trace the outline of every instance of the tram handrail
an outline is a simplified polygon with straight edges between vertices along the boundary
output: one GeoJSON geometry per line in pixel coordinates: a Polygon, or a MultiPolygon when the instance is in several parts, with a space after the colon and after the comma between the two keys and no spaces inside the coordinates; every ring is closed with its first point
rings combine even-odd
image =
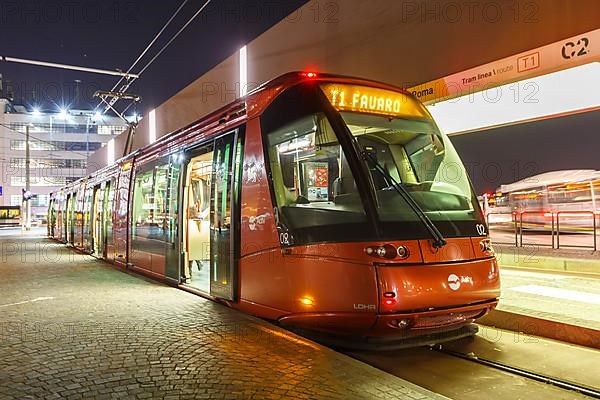
{"type": "MultiPolygon", "coordinates": [[[[551,245],[535,243],[539,246],[547,246],[556,249],[560,249],[560,225],[559,218],[571,216],[590,216],[592,220],[593,238],[593,245],[563,245],[562,247],[581,248],[593,249],[593,251],[598,251],[598,221],[596,220],[600,215],[600,211],[574,210],[553,211],[543,210],[515,210],[510,213],[513,224],[515,240],[514,243],[515,247],[522,247],[528,243],[523,243],[523,232],[524,216],[531,215],[542,215],[546,217],[550,217],[551,227],[551,245]]],[[[510,212],[495,212],[492,210],[486,212],[485,216],[488,227],[490,226],[490,215],[508,215],[510,212]]],[[[499,244],[510,244],[505,242],[499,244]]]]}
{"type": "MultiPolygon", "coordinates": [[[[523,247],[523,215],[529,214],[534,215],[551,216],[551,246],[554,250],[555,246],[554,232],[555,224],[555,214],[551,212],[544,210],[527,210],[519,212],[519,245],[515,247],[523,247]]],[[[548,245],[542,244],[536,244],[539,246],[546,246],[548,245]]]]}
{"type": "MultiPolygon", "coordinates": [[[[559,211],[552,214],[556,215],[556,224],[557,244],[556,248],[560,250],[560,215],[567,215],[572,216],[583,215],[587,215],[591,216],[592,221],[593,235],[593,245],[592,247],[594,252],[597,251],[597,224],[596,219],[599,214],[595,211],[591,211],[575,210],[573,211],[559,211]]],[[[565,247],[590,248],[590,246],[570,245],[568,246],[562,246],[565,247]]]]}

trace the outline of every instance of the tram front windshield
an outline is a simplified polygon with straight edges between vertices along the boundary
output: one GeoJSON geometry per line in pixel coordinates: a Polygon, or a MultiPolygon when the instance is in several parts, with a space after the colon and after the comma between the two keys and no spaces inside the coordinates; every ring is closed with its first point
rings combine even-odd
{"type": "MultiPolygon", "coordinates": [[[[393,186],[398,183],[404,188],[432,221],[450,222],[471,221],[480,222],[480,211],[466,171],[458,155],[448,138],[440,133],[432,121],[406,119],[347,112],[341,112],[342,116],[364,157],[370,158],[371,162],[366,164],[376,194],[378,215],[382,223],[418,220],[418,216],[410,207],[406,207],[393,186]],[[378,164],[385,173],[378,172],[374,164],[378,164]]],[[[448,232],[447,225],[443,230],[452,236],[460,235],[460,227],[455,225],[452,232],[448,232]]]]}
{"type": "Polygon", "coordinates": [[[394,189],[394,182],[402,185],[414,200],[445,237],[477,236],[476,224],[482,223],[481,213],[464,166],[448,138],[440,133],[428,114],[415,118],[411,118],[350,111],[339,111],[348,129],[343,132],[335,132],[325,112],[316,112],[302,117],[271,132],[267,137],[269,164],[276,204],[276,210],[279,228],[287,232],[299,242],[352,239],[399,238],[431,238],[418,215],[394,189]],[[360,196],[355,176],[366,172],[372,193],[368,196],[360,196]],[[365,202],[370,198],[375,203],[371,208],[376,210],[377,229],[371,229],[372,222],[367,216],[365,202]],[[355,142],[353,147],[344,149],[339,140],[339,135],[347,135],[349,130],[355,142]],[[373,161],[386,172],[377,171],[373,161]],[[365,154],[369,156],[370,162],[365,161],[365,154]]]}

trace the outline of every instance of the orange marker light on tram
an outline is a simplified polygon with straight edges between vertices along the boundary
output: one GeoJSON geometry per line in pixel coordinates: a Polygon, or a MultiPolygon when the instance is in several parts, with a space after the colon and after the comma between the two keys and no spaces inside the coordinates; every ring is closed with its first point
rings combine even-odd
{"type": "Polygon", "coordinates": [[[314,302],[311,298],[307,297],[304,297],[300,299],[300,302],[304,305],[308,306],[312,306],[314,303],[314,302]]]}

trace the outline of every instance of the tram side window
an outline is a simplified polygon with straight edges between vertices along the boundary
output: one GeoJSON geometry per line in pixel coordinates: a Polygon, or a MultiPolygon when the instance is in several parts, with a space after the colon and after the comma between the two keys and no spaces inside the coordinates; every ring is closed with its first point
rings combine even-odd
{"type": "Polygon", "coordinates": [[[167,200],[168,176],[169,165],[158,165],[160,166],[143,167],[136,173],[134,193],[133,214],[133,235],[134,237],[166,241],[168,235],[167,200]]]}
{"type": "Polygon", "coordinates": [[[354,179],[341,147],[331,126],[324,114],[316,113],[299,119],[270,133],[268,137],[270,166],[277,205],[285,215],[288,222],[296,228],[357,222],[364,220],[364,212],[354,179]]]}

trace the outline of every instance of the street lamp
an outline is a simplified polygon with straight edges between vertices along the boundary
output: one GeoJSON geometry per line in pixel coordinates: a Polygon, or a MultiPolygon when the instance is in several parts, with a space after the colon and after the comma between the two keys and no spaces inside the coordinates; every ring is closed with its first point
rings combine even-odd
{"type": "Polygon", "coordinates": [[[31,230],[31,207],[30,200],[31,196],[30,177],[30,126],[33,126],[33,124],[27,124],[26,127],[25,159],[25,188],[23,192],[23,204],[25,211],[24,226],[23,226],[25,230],[31,230]]]}
{"type": "Polygon", "coordinates": [[[59,112],[58,117],[60,119],[66,120],[68,118],[69,114],[69,113],[68,109],[64,108],[61,108],[59,112]]]}

